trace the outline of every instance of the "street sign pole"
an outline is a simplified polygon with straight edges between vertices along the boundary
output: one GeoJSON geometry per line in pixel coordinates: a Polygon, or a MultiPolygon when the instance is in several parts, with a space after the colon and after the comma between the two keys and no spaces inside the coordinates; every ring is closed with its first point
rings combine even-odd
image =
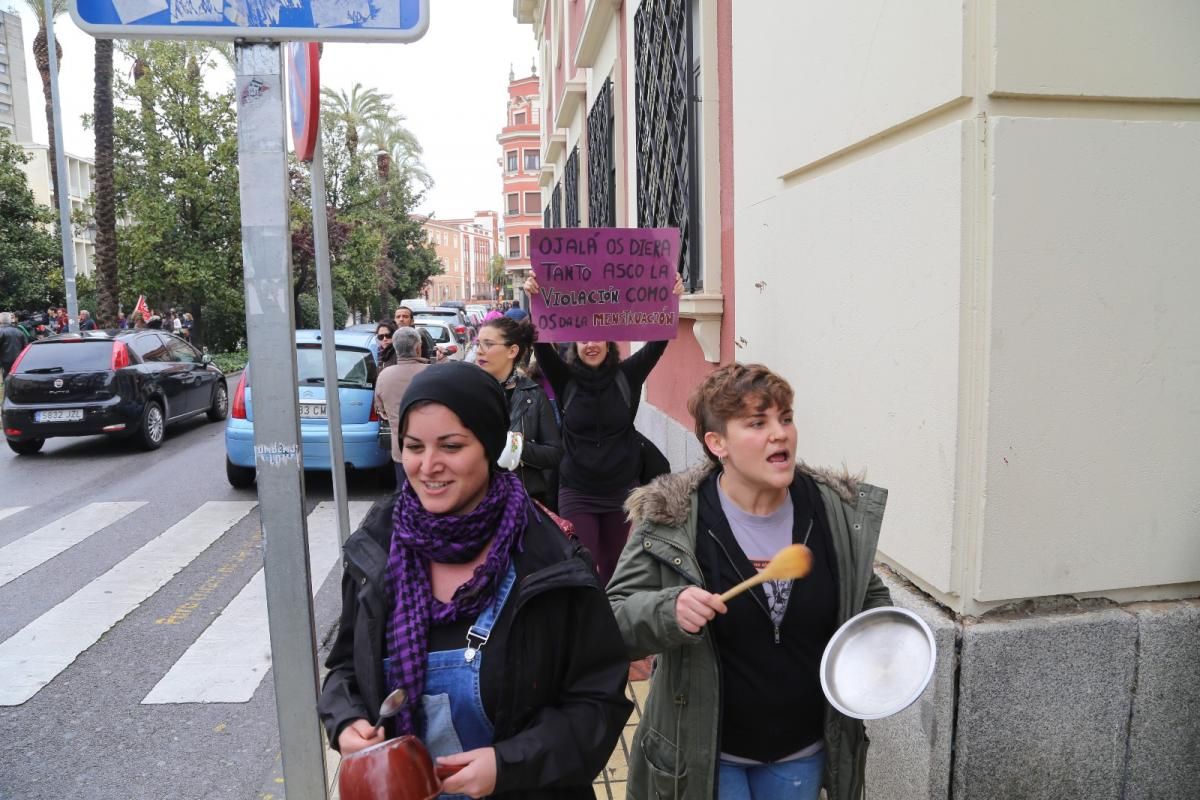
{"type": "Polygon", "coordinates": [[[288,44],[288,91],[292,137],[296,158],[310,165],[312,219],[315,263],[318,286],[318,306],[330,452],[331,473],[339,539],[343,546],[350,535],[341,410],[336,361],[336,344],[333,314],[333,293],[328,240],[327,203],[320,134],[320,44],[302,42],[288,44]]]}
{"type": "Polygon", "coordinates": [[[44,11],[46,23],[52,98],[52,117],[54,125],[54,137],[58,183],[53,189],[56,196],[60,218],[60,227],[63,258],[64,280],[70,331],[79,331],[78,308],[76,288],[76,268],[74,256],[73,228],[70,211],[70,183],[64,151],[61,106],[61,95],[59,89],[57,51],[53,17],[52,0],[44,0],[44,11]]]}
{"type": "Polygon", "coordinates": [[[350,534],[340,403],[337,372],[333,315],[333,295],[327,224],[327,204],[321,140],[318,127],[312,162],[310,166],[314,244],[318,287],[319,313],[326,393],[328,428],[330,433],[331,467],[334,497],[337,513],[337,522],[340,541],[344,545],[350,534]]]}
{"type": "Polygon", "coordinates": [[[238,156],[247,329],[251,377],[256,388],[254,437],[260,512],[265,542],[264,565],[275,693],[285,790],[289,800],[326,800],[323,744],[317,712],[318,674],[297,403],[293,297],[291,269],[283,62],[279,43],[236,44],[236,99],[238,111],[238,156]]]}

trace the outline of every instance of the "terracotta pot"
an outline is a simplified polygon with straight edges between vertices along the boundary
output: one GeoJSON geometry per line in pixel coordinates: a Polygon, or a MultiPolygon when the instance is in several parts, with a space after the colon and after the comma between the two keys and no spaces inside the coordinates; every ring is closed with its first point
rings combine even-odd
{"type": "Polygon", "coordinates": [[[436,769],[427,750],[421,741],[410,735],[389,740],[353,754],[342,759],[339,774],[339,790],[342,800],[433,800],[441,792],[441,779],[457,770],[436,769]]]}

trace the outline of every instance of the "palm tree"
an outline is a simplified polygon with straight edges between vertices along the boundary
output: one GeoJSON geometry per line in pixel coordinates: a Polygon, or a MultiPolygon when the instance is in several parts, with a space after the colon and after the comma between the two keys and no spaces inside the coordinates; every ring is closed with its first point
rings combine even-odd
{"type": "Polygon", "coordinates": [[[115,210],[113,125],[113,40],[98,38],[95,44],[94,90],[95,180],[94,190],[96,231],[95,246],[95,259],[98,282],[98,316],[103,326],[116,324],[119,298],[115,210]]]}
{"type": "MultiPolygon", "coordinates": [[[[56,207],[58,181],[52,97],[48,41],[44,3],[40,0],[26,0],[27,5],[33,13],[38,23],[38,31],[33,41],[33,50],[36,67],[42,80],[49,145],[48,155],[51,173],[51,207],[56,207]]],[[[67,11],[67,0],[52,0],[52,10],[54,19],[67,11]]],[[[62,59],[62,49],[56,38],[54,44],[60,68],[62,59]]]]}
{"type": "Polygon", "coordinates": [[[432,179],[420,158],[423,149],[416,137],[403,123],[406,118],[402,115],[393,112],[387,117],[370,121],[364,142],[377,153],[377,166],[381,180],[387,180],[388,167],[395,168],[403,179],[418,182],[429,188],[433,183],[432,179]],[[381,161],[378,157],[382,153],[387,157],[381,161]]]}
{"type": "Polygon", "coordinates": [[[364,89],[361,83],[356,82],[349,92],[337,91],[327,87],[322,89],[323,102],[321,112],[324,119],[330,123],[332,127],[343,129],[346,147],[352,161],[357,158],[360,133],[374,121],[387,118],[391,114],[390,95],[382,94],[374,89],[364,89]]]}

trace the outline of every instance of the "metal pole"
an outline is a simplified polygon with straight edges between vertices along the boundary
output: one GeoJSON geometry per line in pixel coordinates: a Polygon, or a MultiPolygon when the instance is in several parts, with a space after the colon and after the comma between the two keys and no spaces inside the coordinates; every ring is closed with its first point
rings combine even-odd
{"type": "Polygon", "coordinates": [[[73,229],[70,210],[70,183],[63,142],[61,103],[58,82],[58,66],[52,0],[44,0],[44,11],[46,22],[51,83],[53,132],[56,155],[58,186],[54,187],[59,211],[65,288],[70,331],[79,331],[76,287],[76,268],[74,256],[73,229]]]}
{"type": "Polygon", "coordinates": [[[321,334],[327,414],[331,459],[331,473],[339,537],[343,546],[350,534],[343,443],[333,315],[333,295],[327,224],[327,205],[321,136],[318,130],[316,138],[312,162],[310,166],[314,241],[319,303],[319,323],[321,334]]]}
{"type": "Polygon", "coordinates": [[[286,794],[290,800],[323,800],[327,797],[323,745],[316,708],[318,688],[317,647],[314,627],[296,389],[297,383],[289,225],[283,67],[279,44],[239,42],[236,47],[236,100],[238,108],[238,154],[247,329],[251,378],[255,387],[255,450],[260,511],[265,543],[264,563],[276,704],[286,794]]]}

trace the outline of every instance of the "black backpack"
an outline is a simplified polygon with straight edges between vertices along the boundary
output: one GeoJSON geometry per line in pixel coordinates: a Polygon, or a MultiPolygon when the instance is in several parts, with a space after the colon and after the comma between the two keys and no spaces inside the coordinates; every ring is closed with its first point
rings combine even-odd
{"type": "MultiPolygon", "coordinates": [[[[669,460],[656,445],[633,426],[634,405],[631,387],[623,370],[617,369],[615,381],[625,403],[631,414],[630,424],[634,431],[634,437],[639,446],[641,457],[641,464],[639,474],[639,482],[644,486],[659,476],[671,473],[671,465],[669,460]]],[[[574,380],[570,380],[565,387],[560,404],[562,423],[565,429],[567,409],[579,391],[579,386],[574,380]]]]}

